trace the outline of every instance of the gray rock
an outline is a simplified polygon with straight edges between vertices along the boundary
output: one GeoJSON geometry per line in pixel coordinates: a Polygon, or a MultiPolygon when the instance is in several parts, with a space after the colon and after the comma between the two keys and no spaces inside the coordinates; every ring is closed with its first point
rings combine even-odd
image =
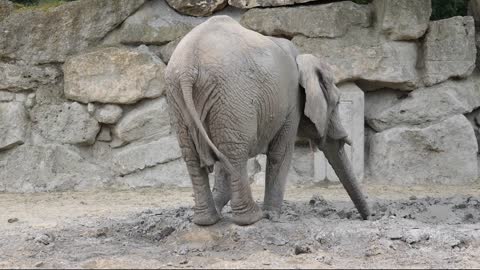
{"type": "Polygon", "coordinates": [[[85,103],[92,102],[125,104],[134,103],[143,98],[152,98],[160,96],[163,92],[164,84],[164,78],[163,74],[165,65],[160,59],[148,51],[144,45],[136,49],[119,48],[115,47],[103,48],[69,58],[64,65],[64,91],[67,98],[85,103]]]}
{"type": "Polygon", "coordinates": [[[1,21],[5,18],[11,13],[14,11],[14,4],[11,2],[7,0],[0,0],[0,21],[1,21]]]}
{"type": "Polygon", "coordinates": [[[305,3],[310,2],[317,1],[319,0],[228,0],[229,5],[231,5],[240,8],[247,9],[257,7],[268,7],[281,6],[292,5],[301,3],[305,3]]]}
{"type": "Polygon", "coordinates": [[[179,42],[181,41],[181,37],[177,39],[172,41],[164,45],[160,46],[153,45],[149,46],[149,49],[154,53],[160,58],[161,58],[164,63],[168,63],[170,59],[170,58],[179,42]]]}
{"type": "Polygon", "coordinates": [[[35,93],[32,93],[28,94],[24,103],[25,103],[25,107],[29,108],[30,110],[34,105],[35,107],[36,101],[36,95],[35,93]]]}
{"type": "Polygon", "coordinates": [[[5,192],[35,192],[50,191],[83,190],[104,187],[111,181],[112,176],[109,170],[101,167],[81,157],[77,151],[73,148],[62,145],[52,145],[36,146],[24,144],[16,148],[6,151],[0,153],[0,191],[5,192]],[[88,177],[85,176],[88,171],[88,177]]]}
{"type": "Polygon", "coordinates": [[[470,75],[474,69],[476,56],[475,35],[474,21],[472,17],[457,17],[459,16],[446,19],[430,22],[428,31],[425,37],[423,48],[424,52],[423,63],[425,71],[424,78],[425,85],[431,85],[439,83],[452,77],[459,78],[464,78],[470,75]]]}
{"type": "Polygon", "coordinates": [[[178,144],[176,136],[168,136],[148,143],[136,144],[132,144],[115,150],[113,154],[114,168],[120,175],[124,175],[139,171],[169,162],[181,158],[182,154],[178,144]]]}
{"type": "Polygon", "coordinates": [[[38,66],[34,66],[22,64],[14,64],[4,63],[0,62],[0,90],[7,90],[15,92],[20,91],[30,90],[34,90],[40,85],[55,83],[57,78],[60,76],[60,73],[55,67],[46,65],[38,66]]]}
{"type": "Polygon", "coordinates": [[[87,112],[86,107],[76,102],[70,103],[69,102],[57,105],[44,105],[34,107],[31,112],[31,118],[34,123],[34,128],[38,129],[43,137],[49,140],[70,144],[93,144],[100,129],[100,126],[96,120],[87,112]]]}
{"type": "Polygon", "coordinates": [[[417,46],[414,42],[398,41],[387,41],[380,35],[371,29],[362,28],[349,32],[344,36],[336,39],[324,38],[307,38],[303,36],[295,36],[292,40],[297,46],[302,53],[310,53],[315,55],[330,65],[334,72],[337,82],[356,80],[360,80],[364,82],[371,82],[372,90],[379,87],[390,87],[403,90],[411,90],[417,87],[418,81],[418,76],[416,68],[417,56],[417,46]]]}
{"type": "Polygon", "coordinates": [[[408,94],[391,90],[384,90],[367,93],[366,97],[365,116],[366,120],[370,127],[377,131],[382,131],[399,125],[406,126],[412,126],[429,124],[433,122],[437,122],[451,116],[458,114],[465,114],[480,106],[480,77],[476,75],[465,80],[449,81],[433,86],[418,89],[408,94]]]}
{"type": "MultiPolygon", "coordinates": [[[[180,38],[187,34],[194,27],[208,19],[209,18],[187,16],[179,14],[166,3],[165,0],[153,0],[149,1],[131,16],[124,21],[122,25],[113,31],[103,40],[103,44],[109,45],[118,44],[124,44],[135,45],[139,44],[154,45],[162,45],[180,38]]],[[[244,11],[231,7],[226,8],[214,14],[217,15],[227,15],[239,21],[244,11]]],[[[212,0],[202,2],[207,2],[212,0]]]]}
{"type": "Polygon", "coordinates": [[[111,104],[105,104],[107,105],[102,105],[95,109],[94,116],[94,117],[98,122],[108,124],[113,124],[117,122],[120,118],[122,115],[123,111],[121,107],[117,105],[111,104]]]}
{"type": "Polygon", "coordinates": [[[428,27],[429,20],[432,12],[431,0],[374,0],[373,5],[375,9],[376,19],[376,23],[379,29],[392,40],[410,40],[417,39],[424,35],[428,27]]]}
{"type": "Polygon", "coordinates": [[[102,126],[100,131],[97,137],[97,141],[108,142],[112,141],[111,130],[110,128],[106,126],[102,126]]]}
{"type": "Polygon", "coordinates": [[[145,2],[145,0],[83,0],[66,3],[56,7],[45,9],[28,9],[16,11],[0,22],[0,57],[20,59],[33,63],[64,62],[68,55],[76,54],[97,43],[108,33],[124,20],[133,12],[145,2]]]}
{"type": "Polygon", "coordinates": [[[369,174],[367,179],[373,183],[406,185],[417,184],[444,184],[453,185],[470,184],[478,178],[477,159],[477,144],[472,127],[467,119],[462,115],[456,115],[437,123],[423,128],[415,127],[395,127],[369,136],[368,170],[369,174]]]}
{"type": "Polygon", "coordinates": [[[187,187],[191,187],[191,181],[187,169],[185,162],[181,158],[173,161],[142,170],[122,177],[117,178],[117,183],[125,185],[129,187],[161,187],[168,186],[187,187]]]}
{"type": "Polygon", "coordinates": [[[257,9],[252,9],[248,11],[242,16],[241,23],[246,27],[266,35],[281,36],[292,37],[299,34],[309,37],[328,37],[330,38],[342,36],[351,28],[355,26],[364,27],[370,26],[371,22],[371,11],[369,6],[365,5],[360,5],[347,1],[321,5],[312,5],[306,6],[257,9]]]}
{"type": "Polygon", "coordinates": [[[154,0],[148,2],[130,17],[125,20],[120,27],[110,33],[104,40],[104,44],[140,44],[138,43],[162,45],[181,37],[188,33],[192,29],[206,19],[187,16],[179,14],[166,3],[165,0],[154,0]]]}
{"type": "Polygon", "coordinates": [[[168,107],[167,103],[164,97],[163,97],[152,100],[147,100],[140,103],[134,108],[128,112],[126,112],[113,129],[114,136],[124,142],[130,142],[142,139],[152,139],[167,136],[170,132],[170,121],[168,107]]]}
{"type": "Polygon", "coordinates": [[[227,4],[227,0],[207,0],[203,1],[193,0],[166,0],[169,5],[173,8],[180,13],[192,16],[209,16],[213,14],[213,12],[223,9],[227,4]]]}
{"type": "Polygon", "coordinates": [[[13,101],[15,98],[15,94],[7,91],[1,91],[0,89],[0,102],[4,102],[13,101]]]}
{"type": "Polygon", "coordinates": [[[26,131],[28,124],[28,120],[26,111],[22,103],[18,102],[10,102],[6,103],[0,103],[0,151],[11,148],[24,143],[26,138],[26,131]]]}

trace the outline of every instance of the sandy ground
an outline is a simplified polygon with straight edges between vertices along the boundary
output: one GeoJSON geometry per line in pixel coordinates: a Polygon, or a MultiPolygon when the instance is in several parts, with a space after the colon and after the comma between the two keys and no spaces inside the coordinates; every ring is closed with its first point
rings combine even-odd
{"type": "MultiPolygon", "coordinates": [[[[241,227],[232,224],[228,205],[223,211],[224,219],[218,224],[208,227],[199,227],[191,223],[193,198],[191,189],[147,189],[124,191],[112,190],[108,191],[26,194],[0,194],[0,268],[388,268],[480,268],[480,186],[459,187],[443,186],[407,188],[403,187],[371,186],[367,188],[370,203],[375,215],[372,220],[362,221],[342,188],[336,185],[326,187],[290,188],[287,193],[283,214],[279,220],[273,221],[264,219],[252,226],[241,227]]],[[[261,201],[263,189],[255,186],[253,195],[261,201]]]]}

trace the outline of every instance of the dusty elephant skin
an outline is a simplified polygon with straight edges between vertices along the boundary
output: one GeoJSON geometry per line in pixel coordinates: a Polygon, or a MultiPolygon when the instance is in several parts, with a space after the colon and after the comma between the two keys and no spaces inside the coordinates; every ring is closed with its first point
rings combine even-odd
{"type": "Polygon", "coordinates": [[[317,147],[323,151],[364,219],[368,218],[369,210],[343,147],[349,140],[338,116],[339,94],[330,68],[311,55],[299,55],[294,45],[286,39],[267,37],[242,27],[238,22],[226,16],[215,16],[198,26],[183,38],[172,55],[165,73],[167,99],[172,111],[172,124],[176,130],[183,156],[194,187],[195,203],[193,222],[199,225],[211,225],[219,221],[221,209],[230,201],[235,224],[248,225],[256,222],[263,217],[262,211],[253,200],[247,176],[247,159],[261,153],[267,153],[266,185],[263,209],[267,216],[278,216],[283,201],[286,177],[292,156],[296,135],[311,139],[317,147]],[[210,191],[207,175],[216,166],[214,194],[210,191]]]}

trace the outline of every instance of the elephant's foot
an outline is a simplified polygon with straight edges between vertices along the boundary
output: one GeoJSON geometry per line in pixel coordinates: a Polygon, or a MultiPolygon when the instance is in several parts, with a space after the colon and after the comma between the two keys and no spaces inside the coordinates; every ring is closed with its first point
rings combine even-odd
{"type": "Polygon", "coordinates": [[[276,208],[265,206],[263,208],[264,218],[268,219],[275,222],[279,220],[281,215],[281,210],[280,208],[276,208]]]}
{"type": "Polygon", "coordinates": [[[193,223],[200,226],[207,226],[212,225],[218,222],[221,218],[221,216],[217,213],[216,209],[215,211],[195,211],[194,215],[193,216],[193,223]]]}
{"type": "Polygon", "coordinates": [[[219,191],[214,191],[213,193],[214,203],[215,201],[215,206],[219,214],[220,213],[221,213],[223,208],[230,200],[230,196],[224,193],[218,192],[219,191]]]}
{"type": "Polygon", "coordinates": [[[237,213],[234,211],[232,219],[234,223],[241,226],[250,225],[258,221],[263,218],[263,213],[259,206],[258,205],[254,203],[252,207],[247,211],[241,212],[242,213],[237,213]]]}

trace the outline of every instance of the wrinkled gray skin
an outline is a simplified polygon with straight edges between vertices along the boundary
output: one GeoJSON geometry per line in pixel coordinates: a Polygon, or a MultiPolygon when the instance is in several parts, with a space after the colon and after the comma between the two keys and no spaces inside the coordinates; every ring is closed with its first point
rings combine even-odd
{"type": "Polygon", "coordinates": [[[173,54],[166,70],[167,90],[167,99],[171,109],[172,124],[176,130],[179,142],[192,182],[195,196],[194,223],[201,225],[210,225],[219,221],[221,209],[230,201],[235,224],[246,225],[254,223],[263,217],[263,212],[273,215],[279,215],[283,201],[286,179],[297,135],[311,139],[325,154],[364,219],[368,218],[369,210],[353,172],[343,147],[348,138],[339,120],[337,107],[339,99],[338,90],[334,84],[331,70],[312,55],[299,55],[292,43],[285,39],[268,37],[246,29],[228,16],[214,16],[194,29],[181,40],[173,54]],[[247,175],[247,159],[261,153],[267,153],[266,183],[263,210],[253,201],[247,175]],[[213,195],[209,187],[208,174],[215,164],[215,185],[213,195]]]}

